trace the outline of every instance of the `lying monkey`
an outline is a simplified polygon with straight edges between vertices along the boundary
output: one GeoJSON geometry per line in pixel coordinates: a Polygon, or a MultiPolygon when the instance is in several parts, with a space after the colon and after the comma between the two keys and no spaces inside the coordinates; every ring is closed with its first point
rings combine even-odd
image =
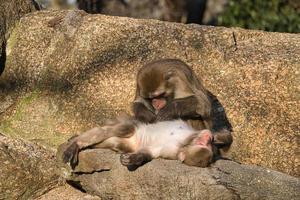
{"type": "Polygon", "coordinates": [[[197,131],[190,126],[185,122],[181,120],[165,121],[159,122],[152,124],[147,124],[139,122],[126,115],[118,117],[116,120],[108,122],[105,126],[98,128],[94,128],[78,136],[71,138],[67,143],[67,147],[63,154],[63,160],[65,163],[70,162],[73,169],[77,164],[78,162],[78,153],[85,148],[104,148],[113,150],[117,152],[121,153],[120,160],[122,165],[126,166],[130,169],[134,169],[156,158],[161,158],[181,161],[186,165],[202,167],[206,167],[212,162],[213,156],[213,151],[212,147],[213,135],[208,129],[197,131]]]}

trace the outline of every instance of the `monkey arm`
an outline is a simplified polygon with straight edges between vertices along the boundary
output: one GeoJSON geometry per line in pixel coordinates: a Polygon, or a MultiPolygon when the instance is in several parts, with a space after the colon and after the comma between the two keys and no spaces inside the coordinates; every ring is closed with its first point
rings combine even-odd
{"type": "Polygon", "coordinates": [[[100,127],[96,127],[83,133],[72,139],[73,140],[69,141],[77,144],[79,149],[82,149],[91,146],[95,144],[100,143],[109,138],[113,136],[112,132],[108,131],[109,130],[105,127],[101,128],[100,127]]]}
{"type": "Polygon", "coordinates": [[[141,122],[148,123],[153,123],[156,119],[156,115],[151,111],[147,108],[143,102],[134,102],[132,106],[133,112],[136,119],[137,120],[141,122]]]}

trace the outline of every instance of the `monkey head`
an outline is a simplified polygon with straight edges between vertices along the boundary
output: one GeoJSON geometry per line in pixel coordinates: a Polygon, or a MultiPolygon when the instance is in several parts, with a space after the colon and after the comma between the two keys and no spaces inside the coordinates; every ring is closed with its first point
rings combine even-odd
{"type": "Polygon", "coordinates": [[[177,158],[185,164],[191,166],[206,167],[213,161],[213,157],[212,144],[213,136],[209,130],[202,130],[196,137],[192,138],[190,142],[184,147],[182,149],[179,153],[177,158]]]}
{"type": "MultiPolygon", "coordinates": [[[[206,116],[210,114],[210,103],[207,97],[206,92],[200,81],[196,76],[190,67],[180,60],[174,59],[166,59],[152,62],[146,65],[139,70],[137,78],[137,86],[136,95],[134,103],[142,103],[150,111],[157,115],[160,111],[175,100],[179,100],[179,101],[187,99],[190,97],[194,97],[193,111],[206,116]]],[[[176,111],[176,108],[172,107],[173,111],[176,111]]],[[[187,102],[186,100],[181,102],[187,102]]],[[[181,107],[177,107],[177,109],[181,107]]]]}

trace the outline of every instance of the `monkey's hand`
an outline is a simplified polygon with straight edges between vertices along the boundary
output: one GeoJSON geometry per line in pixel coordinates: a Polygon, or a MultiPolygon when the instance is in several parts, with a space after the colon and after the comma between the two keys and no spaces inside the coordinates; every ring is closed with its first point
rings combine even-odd
{"type": "Polygon", "coordinates": [[[157,115],[157,121],[164,121],[176,119],[183,117],[181,116],[182,104],[174,100],[173,102],[169,103],[164,107],[160,110],[159,111],[157,115]]]}
{"type": "Polygon", "coordinates": [[[140,150],[139,152],[133,153],[129,153],[121,154],[120,158],[121,164],[127,167],[128,169],[128,170],[132,171],[143,165],[148,162],[150,162],[153,158],[150,153],[146,150],[140,150]]]}
{"type": "Polygon", "coordinates": [[[181,117],[177,115],[176,116],[176,112],[174,103],[169,103],[171,104],[168,104],[163,108],[160,110],[159,111],[157,115],[156,121],[166,121],[176,119],[181,117]]]}
{"type": "Polygon", "coordinates": [[[201,116],[196,112],[197,106],[197,99],[193,96],[190,97],[188,97],[180,99],[175,99],[160,110],[157,115],[157,121],[162,121],[175,119],[182,118],[197,118],[201,116]]]}
{"type": "Polygon", "coordinates": [[[63,153],[63,162],[66,163],[70,162],[70,165],[73,170],[78,163],[78,157],[79,151],[79,147],[75,141],[72,142],[69,142],[68,146],[67,147],[63,153]]]}
{"type": "Polygon", "coordinates": [[[139,153],[128,153],[126,154],[121,154],[120,157],[121,164],[125,166],[139,166],[143,164],[145,159],[144,160],[144,155],[139,153]]]}
{"type": "Polygon", "coordinates": [[[133,105],[133,110],[135,117],[135,119],[141,122],[146,123],[153,123],[156,119],[156,115],[152,112],[142,103],[138,102],[134,102],[133,105]]]}

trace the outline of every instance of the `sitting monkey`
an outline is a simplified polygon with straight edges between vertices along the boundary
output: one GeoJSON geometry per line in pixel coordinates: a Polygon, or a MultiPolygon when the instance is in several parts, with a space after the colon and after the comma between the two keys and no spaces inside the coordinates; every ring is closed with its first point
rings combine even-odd
{"type": "Polygon", "coordinates": [[[117,118],[116,120],[108,122],[102,127],[98,128],[94,128],[78,136],[71,138],[67,143],[67,147],[63,153],[63,160],[65,163],[70,162],[73,169],[78,164],[78,152],[86,148],[104,148],[113,150],[121,153],[120,159],[122,165],[126,166],[130,169],[134,169],[156,158],[161,158],[182,161],[184,164],[192,166],[206,167],[213,161],[213,152],[212,145],[213,135],[208,129],[197,131],[182,120],[164,121],[152,124],[147,124],[136,121],[127,115],[124,115],[117,118]]]}

